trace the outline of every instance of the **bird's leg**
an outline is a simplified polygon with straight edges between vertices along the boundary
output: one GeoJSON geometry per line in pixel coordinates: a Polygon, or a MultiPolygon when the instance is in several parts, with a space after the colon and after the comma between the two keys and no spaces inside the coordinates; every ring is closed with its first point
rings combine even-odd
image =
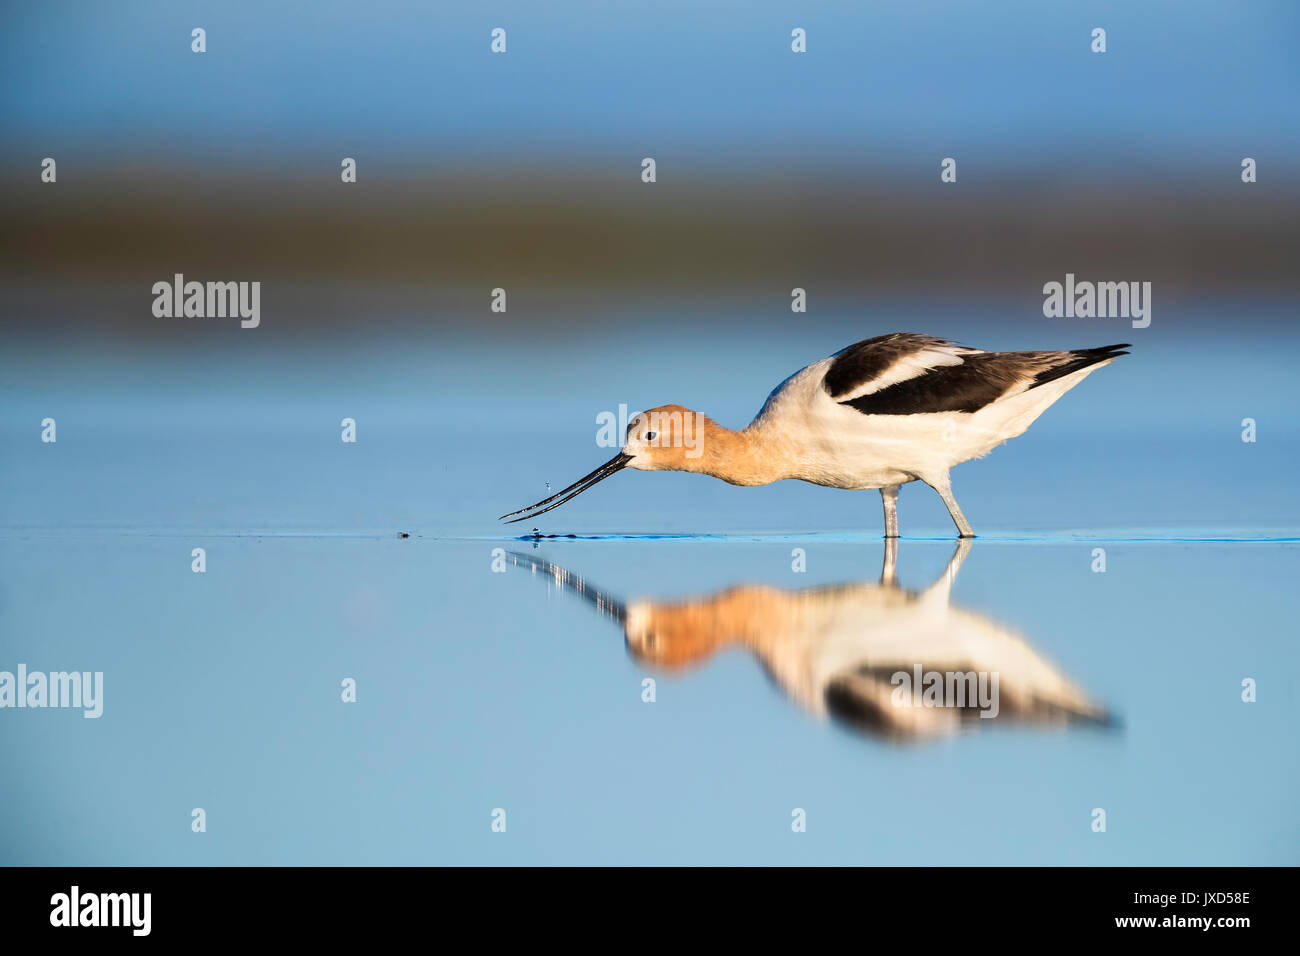
{"type": "Polygon", "coordinates": [[[959,532],[959,537],[974,537],[974,532],[964,516],[952,493],[948,473],[944,472],[942,476],[936,476],[922,479],[938,493],[948,510],[959,532]]]}
{"type": "Polygon", "coordinates": [[[883,587],[897,587],[897,579],[896,570],[898,543],[898,537],[886,538],[882,566],[880,582],[883,587]]]}
{"type": "Polygon", "coordinates": [[[896,539],[898,535],[897,502],[899,485],[891,485],[880,488],[884,512],[885,526],[885,539],[896,539]]]}

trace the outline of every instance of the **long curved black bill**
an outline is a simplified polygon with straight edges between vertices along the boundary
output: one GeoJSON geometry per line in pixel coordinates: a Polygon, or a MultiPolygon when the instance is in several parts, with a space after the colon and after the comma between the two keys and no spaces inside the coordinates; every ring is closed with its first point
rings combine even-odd
{"type": "Polygon", "coordinates": [[[506,523],[513,523],[533,518],[558,507],[597,483],[621,470],[632,460],[633,456],[621,453],[611,460],[556,494],[523,509],[501,516],[498,520],[512,519],[506,523]]]}

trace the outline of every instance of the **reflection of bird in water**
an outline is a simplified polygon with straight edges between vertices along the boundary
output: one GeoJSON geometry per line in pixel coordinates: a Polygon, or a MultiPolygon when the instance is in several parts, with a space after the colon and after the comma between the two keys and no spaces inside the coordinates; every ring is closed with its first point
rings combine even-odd
{"type": "Polygon", "coordinates": [[[744,585],[690,600],[620,602],[553,563],[513,552],[514,564],[547,574],[558,586],[581,597],[623,626],[629,653],[647,663],[675,669],[697,666],[718,650],[739,645],[756,656],[782,690],[808,712],[838,719],[877,736],[906,740],[950,734],[965,726],[1014,721],[1030,724],[1109,723],[1107,712],[1019,637],[986,617],[949,605],[951,585],[971,546],[963,539],[938,580],[919,593],[900,589],[895,576],[897,542],[887,541],[881,580],[793,590],[744,585]]]}

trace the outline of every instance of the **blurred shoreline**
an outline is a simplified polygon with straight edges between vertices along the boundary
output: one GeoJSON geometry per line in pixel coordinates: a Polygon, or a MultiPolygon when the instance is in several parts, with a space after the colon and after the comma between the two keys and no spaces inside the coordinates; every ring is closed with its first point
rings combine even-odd
{"type": "MultiPolygon", "coordinates": [[[[902,183],[864,173],[858,180],[757,174],[643,184],[636,175],[539,177],[529,171],[498,168],[475,175],[373,176],[351,185],[288,177],[260,182],[250,176],[156,176],[144,171],[82,178],[65,169],[56,184],[41,184],[34,175],[8,188],[0,202],[0,234],[7,251],[0,265],[6,300],[26,283],[71,282],[92,294],[105,283],[150,284],[179,272],[194,279],[372,286],[371,295],[418,298],[432,290],[554,290],[625,291],[630,298],[669,299],[686,292],[712,297],[788,294],[797,285],[824,295],[980,294],[1017,295],[1072,272],[1084,279],[1153,282],[1159,301],[1216,294],[1287,298],[1300,290],[1293,250],[1300,245],[1300,190],[1278,184],[1241,184],[1229,171],[1221,180],[1103,182],[1041,179],[1027,182],[902,183]]],[[[150,314],[134,308],[118,320],[147,326],[150,314]]]]}

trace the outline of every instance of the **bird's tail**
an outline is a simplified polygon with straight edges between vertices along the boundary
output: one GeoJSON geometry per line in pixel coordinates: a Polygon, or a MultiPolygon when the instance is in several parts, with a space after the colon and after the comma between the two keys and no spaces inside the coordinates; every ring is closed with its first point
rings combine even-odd
{"type": "Polygon", "coordinates": [[[1127,343],[1089,349],[1065,351],[1053,354],[1059,357],[1060,361],[1037,374],[1031,388],[1048,383],[1072,373],[1129,353],[1123,350],[1131,346],[1127,343]]]}

